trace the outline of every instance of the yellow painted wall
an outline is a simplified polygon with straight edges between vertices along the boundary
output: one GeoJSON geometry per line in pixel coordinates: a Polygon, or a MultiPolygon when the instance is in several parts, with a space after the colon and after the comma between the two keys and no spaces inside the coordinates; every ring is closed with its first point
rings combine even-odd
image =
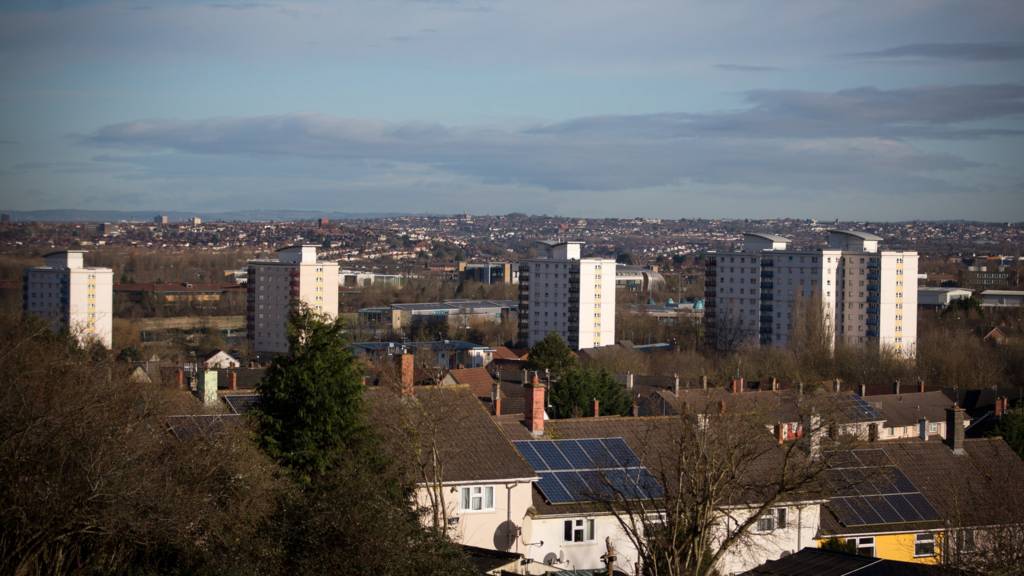
{"type": "MultiPolygon", "coordinates": [[[[875,556],[879,558],[898,561],[928,564],[937,564],[940,558],[941,542],[941,534],[935,534],[936,555],[928,557],[914,557],[916,533],[911,533],[878,535],[874,535],[875,549],[875,556]]],[[[825,543],[826,539],[817,540],[819,547],[825,543]]]]}

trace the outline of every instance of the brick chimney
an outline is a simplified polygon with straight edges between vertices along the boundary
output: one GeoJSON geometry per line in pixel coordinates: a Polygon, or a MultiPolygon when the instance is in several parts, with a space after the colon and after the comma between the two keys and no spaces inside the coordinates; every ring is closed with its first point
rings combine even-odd
{"type": "Polygon", "coordinates": [[[595,418],[600,416],[600,406],[599,401],[596,397],[593,400],[593,415],[595,418]]]}
{"type": "Polygon", "coordinates": [[[724,400],[719,400],[718,406],[719,410],[719,414],[725,414],[726,410],[726,404],[724,400]]]}
{"type": "Polygon", "coordinates": [[[178,368],[176,373],[177,385],[178,389],[186,389],[185,376],[185,372],[184,368],[178,368]]]}
{"type": "Polygon", "coordinates": [[[785,440],[785,425],[780,422],[775,424],[774,429],[775,438],[777,442],[780,446],[784,444],[785,440]]]}
{"type": "Polygon", "coordinates": [[[918,422],[919,432],[919,438],[923,441],[927,441],[929,436],[928,426],[929,424],[927,418],[921,417],[918,422]]]}
{"type": "Polygon", "coordinates": [[[234,391],[238,390],[237,379],[237,371],[233,370],[229,372],[229,390],[234,391]]]}
{"type": "Polygon", "coordinates": [[[529,383],[525,385],[527,394],[526,403],[524,410],[525,419],[528,430],[535,436],[541,436],[544,432],[545,387],[540,381],[536,372],[534,372],[532,379],[529,383]]]}
{"type": "Polygon", "coordinates": [[[776,392],[780,391],[778,379],[776,377],[772,377],[770,381],[771,389],[771,391],[776,392]]]}
{"type": "Polygon", "coordinates": [[[965,453],[964,446],[964,439],[965,435],[964,426],[964,410],[954,403],[952,407],[946,409],[946,434],[945,443],[952,449],[953,453],[959,455],[965,453]]]}
{"type": "Polygon", "coordinates": [[[744,388],[744,378],[735,378],[731,380],[731,389],[732,393],[742,393],[744,388]]]}
{"type": "Polygon", "coordinates": [[[493,412],[495,416],[501,416],[501,404],[502,400],[501,383],[499,382],[494,382],[492,386],[492,402],[493,412]]]}
{"type": "Polygon", "coordinates": [[[925,383],[923,379],[919,378],[918,381],[918,392],[920,393],[924,393],[925,391],[925,383]]]}
{"type": "Polygon", "coordinates": [[[626,378],[626,386],[627,390],[633,390],[634,386],[634,375],[632,372],[628,372],[626,378]]]}
{"type": "Polygon", "coordinates": [[[414,393],[415,373],[414,369],[415,365],[415,359],[413,354],[404,353],[400,355],[400,378],[401,392],[403,396],[412,396],[414,393]]]}
{"type": "Polygon", "coordinates": [[[1008,407],[1008,399],[1005,397],[998,397],[995,400],[994,415],[996,418],[1000,418],[1005,414],[1008,407]]]}
{"type": "Polygon", "coordinates": [[[893,394],[899,395],[900,393],[900,389],[901,383],[899,379],[896,379],[893,384],[893,394]]]}

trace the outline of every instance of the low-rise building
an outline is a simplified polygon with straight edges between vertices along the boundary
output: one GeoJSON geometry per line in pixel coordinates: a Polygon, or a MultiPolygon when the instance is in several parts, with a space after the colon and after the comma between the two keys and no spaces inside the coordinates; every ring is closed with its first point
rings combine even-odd
{"type": "Polygon", "coordinates": [[[918,288],[918,306],[922,308],[943,309],[947,308],[950,304],[958,300],[963,300],[970,299],[973,293],[973,290],[955,287],[925,287],[923,286],[918,288]]]}
{"type": "Polygon", "coordinates": [[[985,290],[980,293],[981,307],[1019,307],[1024,306],[1024,291],[1004,290],[985,290]]]}

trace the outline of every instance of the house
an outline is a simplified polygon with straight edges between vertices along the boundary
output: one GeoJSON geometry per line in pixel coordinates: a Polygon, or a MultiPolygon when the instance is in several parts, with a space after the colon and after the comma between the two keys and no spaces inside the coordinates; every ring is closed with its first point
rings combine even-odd
{"type": "Polygon", "coordinates": [[[817,540],[821,545],[831,538],[854,542],[860,554],[891,560],[938,565],[943,554],[947,556],[985,545],[986,538],[1004,526],[1019,526],[1024,515],[1024,499],[1014,487],[1024,484],[1024,463],[1001,438],[964,439],[963,410],[955,405],[946,408],[946,429],[953,431],[942,441],[907,440],[875,443],[865,448],[852,451],[845,464],[836,458],[830,474],[830,500],[821,510],[821,529],[817,540]]]}
{"type": "MultiPolygon", "coordinates": [[[[867,401],[886,418],[877,440],[885,440],[938,437],[943,440],[946,436],[945,410],[951,405],[952,401],[942,390],[868,396],[867,401]]],[[[965,418],[963,424],[965,429],[970,423],[970,418],[965,418]]]]}
{"type": "Polygon", "coordinates": [[[438,341],[401,342],[362,342],[350,344],[350,349],[356,356],[364,357],[372,361],[380,361],[390,357],[407,353],[427,355],[434,366],[440,369],[452,369],[462,367],[476,367],[487,366],[491,361],[494,348],[459,340],[440,340],[438,341]]]}
{"type": "Polygon", "coordinates": [[[742,576],[919,576],[950,576],[962,573],[942,567],[880,559],[867,556],[832,550],[811,548],[805,548],[796,553],[764,564],[742,574],[742,576]]]}
{"type": "MultiPolygon", "coordinates": [[[[628,569],[640,560],[637,549],[608,504],[588,496],[602,490],[602,482],[613,486],[621,497],[644,499],[654,507],[666,492],[658,479],[666,462],[671,462],[684,419],[673,416],[639,417],[597,417],[548,420],[544,412],[544,387],[535,378],[529,386],[524,415],[505,415],[495,419],[540,477],[533,488],[531,513],[524,525],[524,538],[536,544],[524,553],[534,561],[564,569],[600,569],[607,540],[617,552],[617,566],[628,569]],[[603,456],[610,453],[617,465],[600,464],[603,456]]],[[[813,541],[818,529],[820,498],[810,493],[782,500],[757,522],[750,539],[736,544],[719,563],[719,571],[729,574],[740,572],[770,559],[798,550],[813,541]]],[[[738,523],[747,521],[764,500],[747,493],[724,504],[721,510],[721,537],[738,523]]],[[[777,450],[767,450],[767,456],[752,466],[764,473],[776,464],[777,450]]],[[[772,442],[772,435],[764,434],[764,441],[772,442]]]]}
{"type": "Polygon", "coordinates": [[[458,385],[413,387],[410,382],[399,392],[386,387],[368,387],[365,397],[373,426],[386,439],[389,449],[395,451],[395,457],[408,459],[416,487],[416,502],[429,512],[422,518],[425,525],[445,525],[451,538],[460,544],[507,552],[526,554],[530,540],[520,535],[531,503],[532,486],[537,476],[496,425],[468,386],[458,385]]]}
{"type": "Polygon", "coordinates": [[[449,370],[441,380],[440,385],[463,385],[469,387],[477,398],[491,398],[493,394],[493,390],[495,382],[486,368],[480,367],[473,368],[458,368],[449,370]]]}
{"type": "Polygon", "coordinates": [[[207,370],[240,368],[241,363],[233,356],[223,350],[214,350],[203,356],[203,365],[207,370]]]}

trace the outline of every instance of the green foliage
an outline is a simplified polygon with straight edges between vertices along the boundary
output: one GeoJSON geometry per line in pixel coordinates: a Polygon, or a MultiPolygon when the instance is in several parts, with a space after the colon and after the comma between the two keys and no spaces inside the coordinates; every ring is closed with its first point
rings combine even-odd
{"type": "Polygon", "coordinates": [[[546,369],[550,371],[552,378],[557,380],[565,373],[577,367],[578,361],[575,355],[565,342],[557,333],[551,332],[545,338],[538,342],[529,350],[528,368],[541,371],[546,369]]]}
{"type": "Polygon", "coordinates": [[[830,550],[855,554],[857,553],[857,548],[856,543],[852,540],[847,540],[835,537],[831,537],[823,542],[821,546],[822,549],[830,550]]]}
{"type": "Polygon", "coordinates": [[[362,368],[348,350],[341,322],[324,318],[305,307],[298,307],[291,316],[289,330],[290,353],[274,360],[259,388],[261,400],[257,418],[260,445],[270,456],[305,480],[324,473],[336,462],[340,448],[357,444],[365,438],[365,427],[362,417],[362,368]]]}
{"type": "Polygon", "coordinates": [[[1008,445],[1019,455],[1024,459],[1024,409],[1014,409],[1007,412],[993,429],[990,435],[997,436],[1002,436],[1008,445]]]}
{"type": "Polygon", "coordinates": [[[574,368],[562,374],[559,380],[551,385],[549,397],[556,418],[566,418],[592,415],[592,404],[594,399],[599,400],[600,415],[627,415],[631,406],[631,399],[621,384],[608,372],[582,368],[574,368]]]}

